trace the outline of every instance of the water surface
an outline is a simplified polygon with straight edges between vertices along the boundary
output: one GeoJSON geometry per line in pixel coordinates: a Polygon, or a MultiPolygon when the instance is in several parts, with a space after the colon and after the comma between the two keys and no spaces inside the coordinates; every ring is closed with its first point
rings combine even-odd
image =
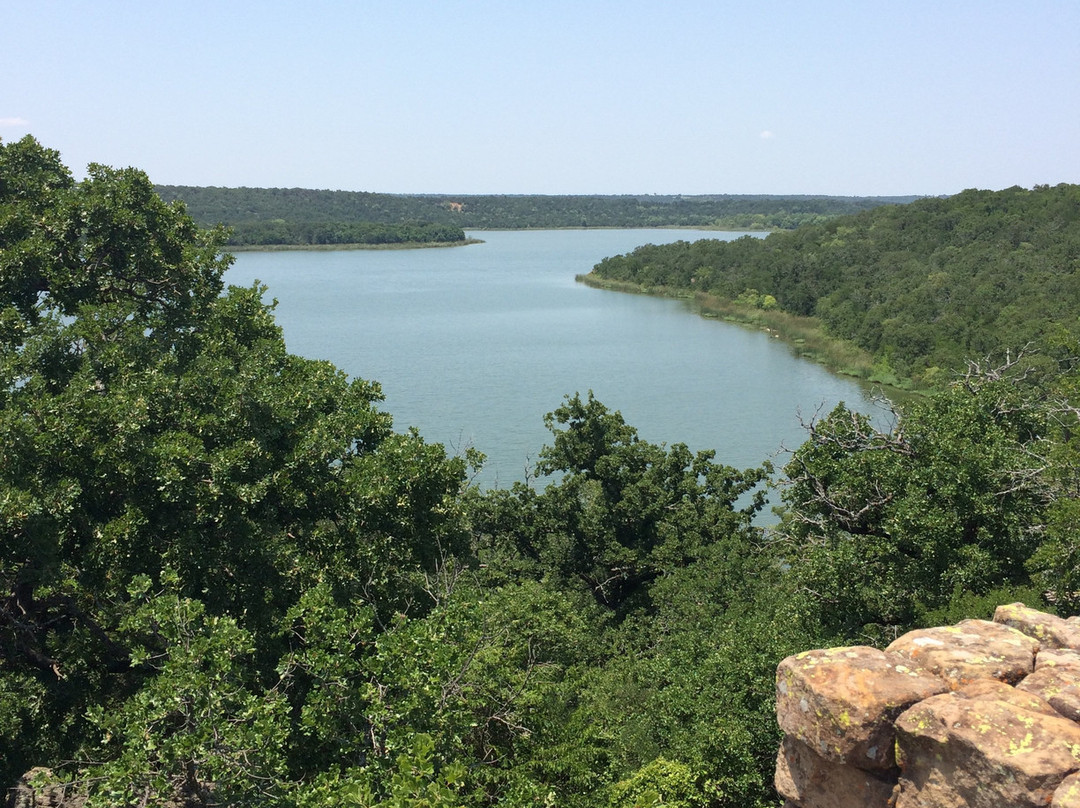
{"type": "Polygon", "coordinates": [[[860,385],[797,357],[768,334],[696,316],[684,302],[589,288],[574,281],[605,256],[626,252],[641,244],[701,238],[733,238],[744,234],[666,230],[584,230],[476,232],[484,244],[442,249],[239,253],[225,280],[244,286],[259,278],[279,302],[276,314],[290,351],[312,358],[329,359],[349,374],[380,382],[397,429],[416,426],[426,440],[444,443],[452,453],[471,445],[489,456],[479,482],[505,486],[522,478],[550,437],[541,420],[569,394],[591,391],[611,409],[618,409],[645,440],[715,450],[720,461],[740,467],[753,466],[804,439],[800,421],[841,401],[861,411],[872,407],[860,385]]]}

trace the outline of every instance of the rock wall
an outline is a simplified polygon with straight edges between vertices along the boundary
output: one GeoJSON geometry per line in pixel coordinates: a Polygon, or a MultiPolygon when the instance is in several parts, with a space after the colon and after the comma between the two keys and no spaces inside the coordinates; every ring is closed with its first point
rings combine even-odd
{"type": "Polygon", "coordinates": [[[863,646],[809,651],[785,659],[777,668],[777,718],[785,736],[778,756],[775,783],[788,808],[1080,808],[1080,617],[1058,618],[1017,603],[997,608],[993,621],[966,620],[954,626],[917,630],[900,637],[883,651],[863,646]]]}

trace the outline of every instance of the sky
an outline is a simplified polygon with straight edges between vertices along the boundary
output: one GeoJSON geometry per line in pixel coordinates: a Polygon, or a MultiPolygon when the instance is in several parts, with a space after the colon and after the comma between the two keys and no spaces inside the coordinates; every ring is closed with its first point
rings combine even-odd
{"type": "Polygon", "coordinates": [[[818,0],[649,0],[354,0],[212,0],[4,0],[0,7],[0,139],[8,143],[30,133],[81,177],[88,162],[141,168],[158,184],[316,188],[403,193],[936,195],[976,189],[1080,182],[1080,0],[905,0],[901,2],[818,0]]]}

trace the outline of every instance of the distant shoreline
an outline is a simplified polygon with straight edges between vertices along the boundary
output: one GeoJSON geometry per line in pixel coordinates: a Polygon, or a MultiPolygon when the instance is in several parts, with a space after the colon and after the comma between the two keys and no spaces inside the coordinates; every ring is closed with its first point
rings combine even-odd
{"type": "MultiPolygon", "coordinates": [[[[393,250],[456,247],[484,243],[483,239],[467,238],[461,241],[433,242],[408,242],[375,244],[359,243],[327,244],[226,245],[227,252],[323,251],[380,250],[393,250]]],[[[605,226],[565,226],[510,228],[497,228],[471,227],[466,229],[475,232],[517,232],[557,230],[692,230],[722,233],[768,233],[774,230],[767,228],[740,228],[694,225],[605,226]]]]}
{"type": "Polygon", "coordinates": [[[775,232],[778,228],[754,227],[739,227],[708,225],[599,225],[595,226],[566,225],[562,226],[545,226],[512,228],[502,227],[464,227],[465,230],[475,232],[509,232],[587,230],[697,230],[714,232],[737,233],[768,233],[775,232]]]}
{"type": "Polygon", "coordinates": [[[225,245],[225,252],[266,252],[289,251],[335,251],[358,250],[394,250],[455,247],[483,243],[482,239],[468,238],[461,241],[437,242],[406,242],[377,244],[355,243],[333,244],[295,244],[247,245],[225,245]]]}

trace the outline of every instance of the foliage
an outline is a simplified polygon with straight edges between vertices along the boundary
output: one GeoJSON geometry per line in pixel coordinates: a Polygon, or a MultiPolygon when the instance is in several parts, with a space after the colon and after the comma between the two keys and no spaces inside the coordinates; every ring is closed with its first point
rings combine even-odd
{"type": "Polygon", "coordinates": [[[465,233],[461,228],[450,224],[423,222],[379,223],[372,222],[298,221],[273,219],[262,221],[240,221],[230,223],[230,232],[227,242],[229,246],[272,246],[283,245],[306,246],[345,245],[355,244],[370,245],[447,244],[465,241],[465,233]]]}
{"type": "Polygon", "coordinates": [[[176,572],[176,595],[198,601],[214,616],[227,616],[256,638],[255,663],[271,664],[279,624],[302,591],[324,582],[341,602],[363,601],[380,621],[397,612],[422,613],[432,605],[423,591],[424,575],[443,558],[467,547],[458,497],[465,465],[413,433],[393,434],[389,416],[377,410],[378,386],[349,379],[328,364],[290,356],[259,288],[222,290],[221,232],[201,232],[178,206],[161,202],[142,172],[91,166],[86,181],[75,184],[54,153],[28,139],[0,148],[0,289],[0,323],[0,527],[5,538],[0,552],[2,691],[24,703],[10,712],[24,732],[3,739],[8,779],[40,751],[73,760],[86,709],[131,694],[151,675],[133,662],[121,628],[132,607],[128,584],[141,574],[160,586],[165,569],[176,572]]]}
{"type": "Polygon", "coordinates": [[[767,805],[776,744],[771,698],[775,664],[797,641],[772,628],[795,623],[757,620],[775,600],[767,593],[778,583],[758,550],[761,533],[750,521],[763,504],[763,492],[751,493],[764,479],[768,468],[740,471],[714,463],[710,452],[693,455],[682,444],[667,448],[639,440],[635,430],[591,395],[570,397],[545,420],[555,439],[542,453],[538,471],[555,479],[540,493],[521,483],[508,492],[491,492],[479,508],[477,522],[486,537],[484,555],[510,574],[534,576],[572,596],[591,598],[599,613],[593,620],[604,655],[591,663],[564,715],[566,726],[549,736],[534,755],[562,805],[591,805],[606,790],[616,805],[649,796],[709,806],[767,805]]]}
{"type": "Polygon", "coordinates": [[[241,240],[236,243],[339,243],[311,239],[339,237],[326,234],[345,228],[372,229],[378,233],[377,225],[398,227],[421,221],[442,227],[492,229],[585,227],[650,227],[673,226],[712,227],[737,230],[789,228],[863,210],[886,203],[907,202],[914,197],[867,197],[720,195],[699,196],[641,195],[600,196],[594,195],[465,195],[461,196],[411,195],[300,189],[230,188],[178,186],[157,186],[165,200],[183,200],[194,219],[206,226],[223,223],[234,228],[237,239],[262,239],[273,233],[294,233],[272,237],[299,239],[287,242],[241,240]]]}
{"type": "Polygon", "coordinates": [[[561,477],[539,495],[520,483],[499,503],[505,512],[499,515],[519,552],[565,578],[578,578],[599,603],[615,609],[644,595],[651,582],[700,558],[713,544],[731,543],[730,552],[739,553],[748,534],[751,516],[763,506],[764,493],[759,491],[739,510],[735,502],[765,479],[768,467],[743,472],[713,463],[714,452],[691,453],[683,443],[667,448],[642,441],[618,412],[611,412],[590,393],[586,401],[576,394],[544,419],[555,436],[554,444],[542,450],[537,472],[561,477]]]}
{"type": "MultiPolygon", "coordinates": [[[[653,445],[591,394],[568,396],[545,420],[553,439],[540,455],[537,480],[486,493],[464,485],[469,457],[453,458],[412,430],[395,433],[375,383],[348,379],[332,365],[289,355],[261,287],[223,289],[222,232],[198,229],[181,204],[162,202],[142,172],[93,166],[78,184],[53,153],[29,138],[0,148],[0,779],[7,783],[34,766],[45,766],[100,805],[223,804],[461,808],[489,806],[760,808],[775,804],[774,670],[786,655],[834,640],[882,641],[906,626],[988,612],[1000,600],[1047,598],[1073,609],[1079,588],[1079,347],[1064,328],[1037,355],[977,364],[941,395],[908,402],[885,428],[842,407],[808,425],[808,439],[789,459],[781,525],[759,527],[770,467],[736,470],[684,445],[653,445]]],[[[787,304],[776,286],[736,279],[731,304],[756,312],[787,304]]],[[[736,241],[731,255],[751,256],[760,248],[736,241]]],[[[881,371],[895,371],[903,357],[885,354],[881,371]]],[[[675,211],[697,202],[653,199],[675,211]]]]}
{"type": "Polygon", "coordinates": [[[997,192],[970,190],[946,199],[926,198],[904,205],[887,205],[759,239],[746,237],[729,242],[707,240],[643,246],[629,254],[605,259],[593,269],[592,277],[646,289],[690,290],[734,301],[750,289],[772,296],[784,312],[818,318],[831,335],[854,342],[900,379],[913,379],[926,386],[939,386],[946,371],[961,370],[966,359],[1046,340],[1063,326],[1075,332],[1080,303],[1076,274],[1080,261],[1080,185],[1063,185],[1030,189],[1012,188],[997,192]]]}
{"type": "Polygon", "coordinates": [[[612,808],[655,808],[659,806],[669,806],[673,808],[695,808],[704,804],[696,779],[689,766],[659,757],[613,787],[611,804],[612,808]]]}
{"type": "Polygon", "coordinates": [[[293,796],[298,808],[338,808],[342,806],[354,806],[358,808],[460,808],[464,805],[459,794],[466,772],[464,767],[458,764],[437,768],[434,759],[434,743],[431,737],[422,733],[414,736],[410,750],[401,754],[384,796],[377,795],[362,770],[351,770],[343,774],[333,771],[320,773],[313,781],[298,788],[293,796]]]}
{"type": "MultiPolygon", "coordinates": [[[[132,595],[140,602],[131,616],[121,622],[120,631],[132,635],[130,664],[153,671],[145,685],[115,709],[96,703],[89,710],[90,722],[104,735],[100,751],[105,752],[106,762],[91,766],[85,776],[93,784],[92,803],[104,805],[136,804],[153,796],[176,794],[191,799],[209,799],[231,805],[260,805],[275,798],[286,765],[281,751],[286,738],[283,714],[288,707],[281,694],[273,690],[262,692],[252,680],[250,658],[255,650],[254,638],[231,618],[209,616],[201,603],[165,592],[149,595],[150,579],[142,575],[133,582],[132,595]]],[[[169,586],[178,582],[174,573],[163,576],[169,586]]]]}
{"type": "Polygon", "coordinates": [[[999,368],[973,366],[968,375],[935,397],[909,402],[887,430],[876,429],[867,418],[840,407],[809,427],[809,440],[794,452],[788,464],[781,555],[827,630],[838,636],[873,640],[962,611],[970,613],[991,610],[984,602],[1023,599],[1034,605],[1040,591],[1055,591],[1064,603],[1063,583],[1075,577],[1075,557],[1064,550],[1074,534],[1067,520],[1075,508],[1076,492],[1061,482],[1076,478],[1077,454],[1060,440],[1061,431],[1075,431],[1077,411],[1060,396],[1075,393],[1075,369],[1011,360],[999,368]]]}

